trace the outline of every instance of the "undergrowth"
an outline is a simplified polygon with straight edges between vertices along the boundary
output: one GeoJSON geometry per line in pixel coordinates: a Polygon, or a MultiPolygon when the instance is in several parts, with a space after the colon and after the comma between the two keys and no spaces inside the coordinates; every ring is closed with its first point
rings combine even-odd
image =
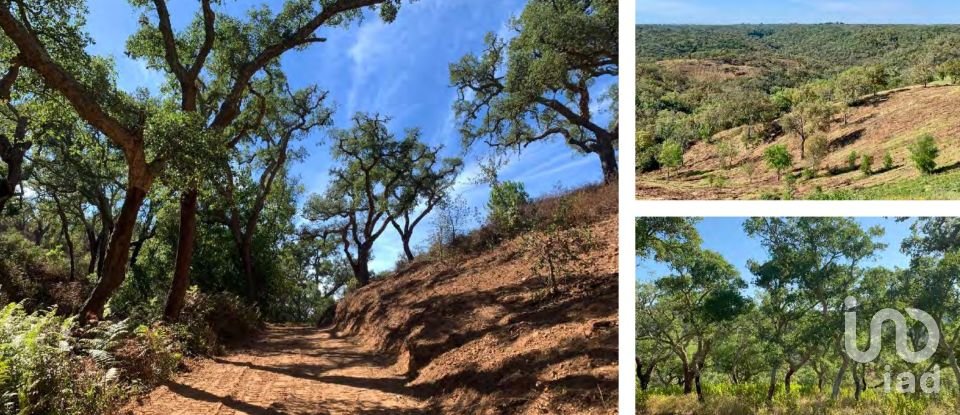
{"type": "Polygon", "coordinates": [[[87,327],[79,327],[74,318],[60,315],[55,308],[30,312],[22,303],[9,303],[0,312],[0,414],[35,415],[94,415],[114,413],[130,395],[142,393],[170,378],[182,365],[185,355],[209,355],[221,352],[224,345],[246,337],[260,328],[260,316],[256,309],[245,305],[239,298],[226,294],[205,295],[194,288],[190,290],[181,320],[175,324],[154,323],[147,324],[129,319],[120,321],[103,321],[87,327]]]}

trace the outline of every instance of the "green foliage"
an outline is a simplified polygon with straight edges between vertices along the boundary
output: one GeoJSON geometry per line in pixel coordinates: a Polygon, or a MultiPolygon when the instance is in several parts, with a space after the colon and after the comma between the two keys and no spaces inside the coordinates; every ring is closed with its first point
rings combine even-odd
{"type": "Polygon", "coordinates": [[[874,160],[874,156],[865,154],[861,156],[860,167],[859,167],[861,172],[864,176],[868,176],[873,174],[872,165],[874,160]]]}
{"type": "Polygon", "coordinates": [[[223,352],[224,346],[234,344],[257,333],[261,327],[261,317],[258,309],[247,304],[237,296],[227,293],[204,294],[195,287],[191,287],[187,294],[183,313],[179,322],[172,327],[174,337],[184,345],[186,352],[197,355],[211,355],[223,352]]]}
{"type": "Polygon", "coordinates": [[[107,368],[99,367],[92,371],[87,368],[82,357],[73,353],[76,341],[71,332],[75,327],[73,320],[57,316],[55,311],[35,313],[28,313],[20,304],[10,303],[0,311],[0,402],[4,413],[31,414],[65,414],[76,415],[113,413],[123,396],[121,385],[107,368]]]}
{"type": "Polygon", "coordinates": [[[777,173],[778,180],[780,180],[783,172],[792,166],[792,157],[784,144],[778,144],[768,147],[764,152],[764,159],[769,167],[775,170],[777,173]]]}
{"type": "MultiPolygon", "coordinates": [[[[618,76],[617,45],[618,6],[615,0],[590,1],[578,0],[534,0],[528,2],[509,27],[514,35],[504,39],[493,33],[486,34],[484,51],[480,55],[470,54],[450,66],[451,83],[461,92],[454,106],[465,144],[469,145],[481,139],[497,147],[518,148],[535,141],[561,138],[576,151],[600,155],[605,178],[609,179],[616,174],[616,160],[612,156],[617,145],[616,118],[616,99],[610,100],[608,108],[604,109],[612,121],[602,126],[595,114],[576,103],[597,100],[589,86],[618,76]]],[[[608,99],[616,96],[616,85],[602,95],[608,99]]]]}
{"type": "Polygon", "coordinates": [[[679,142],[673,141],[667,141],[662,144],[660,151],[657,156],[657,160],[660,165],[668,169],[677,169],[683,164],[683,147],[679,142]]]}
{"type": "Polygon", "coordinates": [[[491,188],[490,198],[487,205],[489,213],[488,220],[499,231],[508,236],[513,235],[524,229],[527,224],[523,214],[523,209],[529,202],[529,197],[524,188],[523,184],[519,182],[507,181],[494,184],[491,188]]]}
{"type": "Polygon", "coordinates": [[[857,166],[857,162],[860,157],[859,154],[855,151],[851,151],[848,155],[846,160],[847,162],[847,168],[850,170],[854,170],[857,166]]]}
{"type": "Polygon", "coordinates": [[[931,134],[923,134],[914,142],[908,148],[910,153],[910,157],[917,169],[923,174],[931,174],[935,172],[936,168],[936,159],[939,155],[939,151],[934,138],[931,134]]]}
{"type": "Polygon", "coordinates": [[[889,150],[884,153],[883,162],[883,168],[886,172],[886,170],[890,170],[894,168],[894,161],[891,154],[889,150]]]}
{"type": "Polygon", "coordinates": [[[727,139],[716,144],[717,157],[719,158],[721,166],[725,169],[730,168],[733,164],[734,159],[738,156],[738,150],[736,146],[727,139]]]}
{"type": "Polygon", "coordinates": [[[811,160],[810,166],[814,171],[819,170],[824,160],[829,153],[830,150],[829,145],[829,141],[825,135],[819,134],[816,135],[809,141],[807,151],[811,160]]]}

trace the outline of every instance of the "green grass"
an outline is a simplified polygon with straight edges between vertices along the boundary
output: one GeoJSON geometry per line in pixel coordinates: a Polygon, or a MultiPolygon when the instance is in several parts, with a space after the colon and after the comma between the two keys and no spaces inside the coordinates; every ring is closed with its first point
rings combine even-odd
{"type": "Polygon", "coordinates": [[[945,173],[929,175],[877,185],[870,188],[820,192],[816,192],[806,196],[810,199],[818,200],[960,200],[960,169],[945,173]]]}

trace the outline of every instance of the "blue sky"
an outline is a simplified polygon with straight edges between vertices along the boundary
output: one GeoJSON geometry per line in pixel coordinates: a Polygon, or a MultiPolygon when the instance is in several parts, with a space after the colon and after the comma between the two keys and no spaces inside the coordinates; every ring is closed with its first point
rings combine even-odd
{"type": "MultiPolygon", "coordinates": [[[[743,228],[744,218],[704,218],[696,227],[703,241],[703,247],[717,252],[738,269],[742,278],[749,283],[754,277],[746,267],[748,260],[762,261],[768,258],[758,239],[748,237],[743,228]]],[[[899,267],[904,268],[909,265],[909,258],[900,251],[901,241],[911,234],[910,227],[914,220],[898,222],[893,218],[855,218],[865,228],[879,225],[886,230],[880,241],[887,245],[886,249],[864,263],[864,266],[882,266],[890,268],[899,267]]],[[[651,260],[640,260],[637,266],[637,281],[648,282],[670,274],[669,267],[651,260]]]]}
{"type": "Polygon", "coordinates": [[[856,23],[908,23],[913,24],[960,23],[960,2],[953,0],[747,0],[637,0],[637,22],[643,24],[728,24],[751,23],[816,23],[833,22],[856,23]]]}
{"type": "MultiPolygon", "coordinates": [[[[315,84],[330,92],[330,101],[336,108],[334,128],[346,128],[355,111],[377,112],[394,117],[390,128],[401,135],[404,128],[421,127],[425,140],[435,145],[443,143],[447,156],[460,153],[460,139],[451,107],[457,93],[450,85],[448,67],[466,53],[482,51],[484,35],[488,32],[507,33],[508,18],[521,13],[525,0],[420,0],[411,4],[404,4],[396,21],[386,25],[373,15],[347,29],[323,29],[320,34],[329,39],[326,43],[313,45],[304,51],[287,53],[281,61],[294,88],[315,84]]],[[[551,191],[560,185],[567,188],[601,180],[599,163],[594,155],[580,156],[559,141],[530,145],[503,170],[502,179],[522,181],[532,197],[551,191]]],[[[88,29],[96,43],[90,50],[96,54],[113,56],[117,63],[121,87],[128,90],[144,86],[156,92],[163,75],[147,69],[143,63],[124,56],[125,41],[136,29],[138,17],[125,0],[97,0],[89,3],[88,29]]],[[[293,167],[294,175],[299,176],[308,192],[323,192],[331,165],[328,147],[322,145],[327,134],[320,131],[302,143],[311,154],[307,160],[293,167]]],[[[465,172],[455,189],[473,206],[483,208],[487,200],[488,189],[469,180],[478,173],[477,160],[488,149],[478,146],[465,159],[465,172]]],[[[379,270],[389,269],[403,250],[392,228],[377,241],[372,269],[379,270]]],[[[174,27],[182,27],[193,18],[197,2],[170,1],[174,27]]],[[[266,3],[277,10],[282,0],[236,0],[223,3],[229,14],[239,15],[251,6],[266,3]]],[[[420,242],[427,233],[427,226],[422,225],[414,239],[420,242]]]]}

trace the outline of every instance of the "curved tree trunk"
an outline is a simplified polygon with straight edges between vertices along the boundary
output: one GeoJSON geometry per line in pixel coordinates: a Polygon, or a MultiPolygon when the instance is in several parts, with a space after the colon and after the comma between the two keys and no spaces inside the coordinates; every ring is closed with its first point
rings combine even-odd
{"type": "Polygon", "coordinates": [[[845,373],[850,362],[849,358],[844,352],[842,363],[840,368],[834,380],[831,397],[834,400],[838,399],[840,394],[840,389],[842,384],[842,380],[845,373]]]}
{"type": "Polygon", "coordinates": [[[124,282],[128,261],[130,246],[136,223],[139,210],[142,205],[147,193],[146,189],[133,185],[128,185],[121,210],[109,242],[104,259],[102,276],[86,301],[80,312],[80,323],[84,324],[102,318],[104,307],[114,292],[124,282]]]}
{"type": "Polygon", "coordinates": [[[596,152],[600,160],[604,181],[607,184],[617,182],[618,174],[618,163],[615,149],[612,142],[604,140],[597,145],[597,150],[596,152]]]}
{"type": "Polygon", "coordinates": [[[198,193],[197,189],[190,189],[182,195],[180,205],[180,219],[178,243],[172,284],[165,307],[164,319],[169,322],[174,322],[178,320],[184,304],[186,293],[190,283],[189,274],[193,253],[194,242],[196,231],[196,217],[198,193]]]}

